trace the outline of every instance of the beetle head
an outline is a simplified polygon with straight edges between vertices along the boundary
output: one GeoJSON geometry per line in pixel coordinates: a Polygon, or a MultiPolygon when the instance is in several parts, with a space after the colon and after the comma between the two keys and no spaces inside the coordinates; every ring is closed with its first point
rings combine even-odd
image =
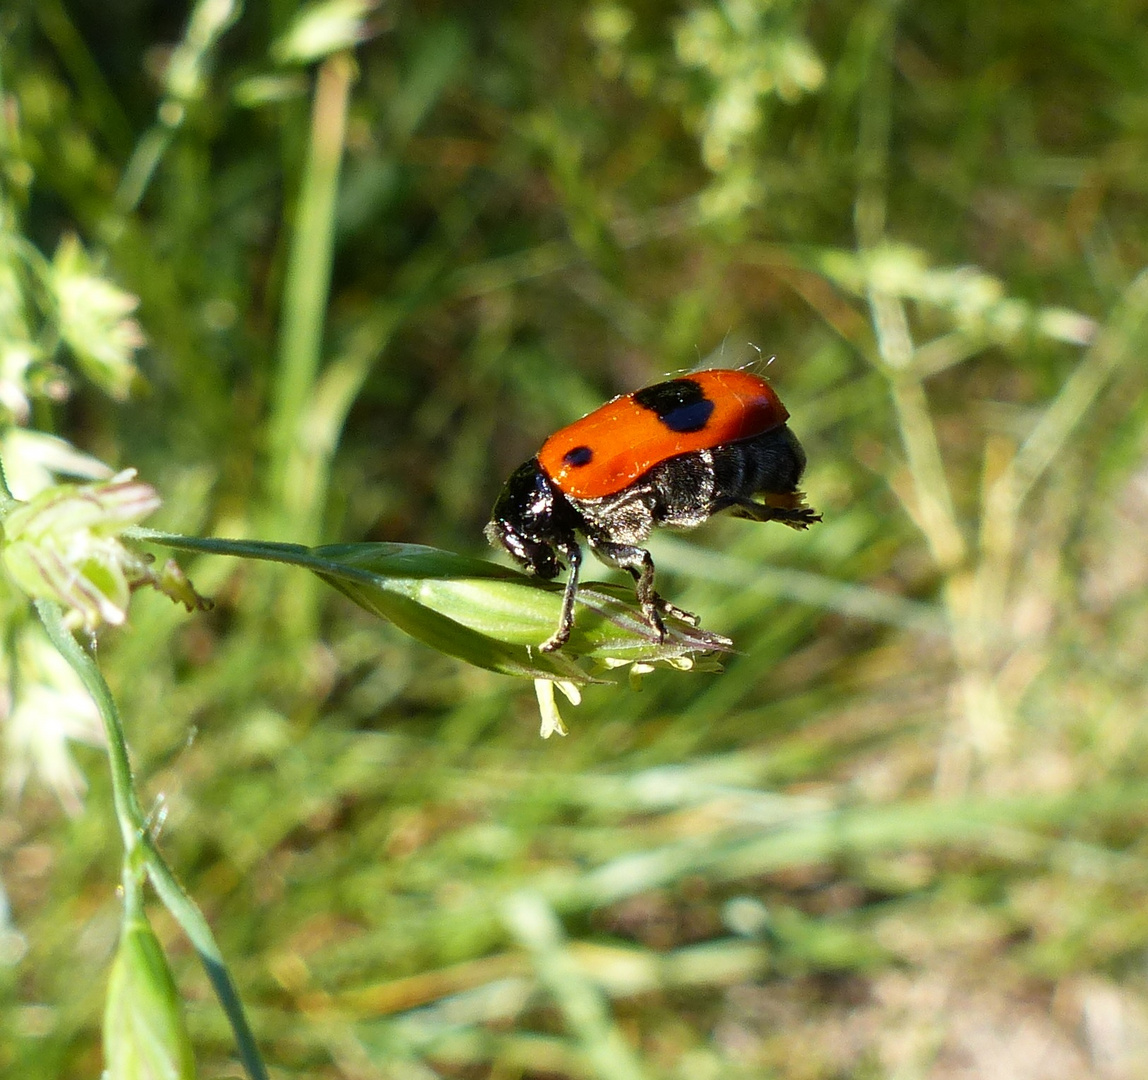
{"type": "Polygon", "coordinates": [[[559,490],[554,486],[535,458],[516,469],[506,483],[492,511],[492,519],[484,532],[490,543],[500,545],[529,572],[544,579],[554,578],[561,570],[558,553],[568,551],[575,543],[576,513],[559,490]]]}

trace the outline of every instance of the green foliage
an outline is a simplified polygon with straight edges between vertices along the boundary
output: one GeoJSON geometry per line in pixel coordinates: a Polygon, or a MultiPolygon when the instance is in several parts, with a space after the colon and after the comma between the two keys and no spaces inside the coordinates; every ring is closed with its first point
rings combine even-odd
{"type": "MultiPolygon", "coordinates": [[[[190,615],[148,590],[133,596],[124,627],[99,632],[99,671],[42,600],[40,614],[73,666],[63,666],[21,593],[4,586],[3,754],[8,796],[0,808],[0,1073],[32,1078],[98,1076],[107,977],[118,945],[123,850],[149,873],[145,917],[182,1001],[201,1076],[232,1075],[253,1060],[238,1001],[275,1076],[878,1077],[1011,1071],[1018,1077],[1142,1075],[1148,1000],[1143,981],[1148,666],[1144,182],[1147,32],[1137,5],[736,2],[453,5],[360,2],[98,6],[21,0],[0,10],[0,457],[15,497],[30,501],[65,475],[98,485],[129,467],[164,500],[148,524],[172,534],[304,545],[315,558],[369,560],[328,589],[302,566],[234,559],[212,538],[180,558],[215,609],[190,615]],[[761,357],[810,456],[805,488],[826,520],[806,535],[730,519],[653,543],[661,591],[736,643],[721,673],[654,669],[640,685],[585,683],[565,740],[538,740],[538,704],[524,681],[456,659],[497,639],[520,662],[534,626],[553,625],[555,593],[483,565],[482,526],[502,479],[558,425],[667,371],[761,357]],[[376,558],[420,552],[432,562],[405,576],[376,558]],[[113,765],[92,747],[102,717],[113,765]]],[[[590,657],[617,624],[582,610],[580,646],[590,657]]],[[[614,583],[586,594],[608,614],[629,591],[614,583]]]]}

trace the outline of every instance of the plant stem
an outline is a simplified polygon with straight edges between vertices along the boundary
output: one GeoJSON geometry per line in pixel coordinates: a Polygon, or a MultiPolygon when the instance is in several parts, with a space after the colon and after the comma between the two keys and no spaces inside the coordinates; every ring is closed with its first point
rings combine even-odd
{"type": "Polygon", "coordinates": [[[229,972],[209,926],[198,907],[178,882],[156,847],[135,792],[126,740],[117,706],[106,682],[90,654],[83,649],[66,626],[59,606],[46,600],[36,600],[35,606],[50,640],[76,673],[96,704],[104,724],[112,779],[114,807],[125,847],[125,865],[141,859],[160,898],[187,935],[200,958],[234,1032],[241,1060],[252,1080],[268,1080],[268,1074],[229,972]]]}
{"type": "Polygon", "coordinates": [[[319,69],[312,115],[310,149],[299,192],[288,264],[279,337],[279,354],[270,422],[270,494],[293,517],[308,493],[294,490],[290,464],[304,433],[302,424],[318,375],[333,256],[337,194],[346,129],[346,116],[355,63],[348,53],[331,56],[319,69]]]}

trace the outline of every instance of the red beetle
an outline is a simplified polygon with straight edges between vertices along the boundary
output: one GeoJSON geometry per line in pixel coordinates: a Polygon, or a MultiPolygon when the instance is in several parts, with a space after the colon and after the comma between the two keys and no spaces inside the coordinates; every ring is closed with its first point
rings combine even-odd
{"type": "Polygon", "coordinates": [[[614,399],[548,438],[537,455],[513,472],[495,504],[485,536],[502,547],[528,571],[547,580],[558,576],[563,561],[569,569],[559,626],[541,647],[545,652],[561,648],[569,638],[582,553],[576,534],[581,533],[602,563],[631,572],[644,616],[662,641],[665,635],[662,612],[696,622],[696,618],[663,600],[654,590],[654,563],[642,544],[655,526],[695,527],[722,510],[756,521],[776,520],[799,530],[820,519],[797,489],[806,461],[802,447],[786,424],[789,414],[766,379],[745,370],[714,369],[683,376],[614,399]]]}

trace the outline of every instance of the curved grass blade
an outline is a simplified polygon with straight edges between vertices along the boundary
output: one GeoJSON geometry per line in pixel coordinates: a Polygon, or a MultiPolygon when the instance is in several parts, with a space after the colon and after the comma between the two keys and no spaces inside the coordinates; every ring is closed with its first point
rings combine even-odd
{"type": "Polygon", "coordinates": [[[630,591],[593,583],[579,590],[579,618],[568,645],[559,653],[544,653],[536,646],[548,637],[559,619],[562,586],[528,577],[512,569],[487,561],[419,545],[387,543],[348,544],[311,548],[295,545],[185,537],[136,528],[130,535],[178,549],[275,561],[309,569],[356,603],[441,652],[483,668],[518,677],[555,679],[582,684],[596,679],[574,661],[581,658],[606,668],[661,661],[689,667],[697,656],[733,650],[728,639],[668,618],[666,641],[660,642],[634,605],[630,591]]]}

